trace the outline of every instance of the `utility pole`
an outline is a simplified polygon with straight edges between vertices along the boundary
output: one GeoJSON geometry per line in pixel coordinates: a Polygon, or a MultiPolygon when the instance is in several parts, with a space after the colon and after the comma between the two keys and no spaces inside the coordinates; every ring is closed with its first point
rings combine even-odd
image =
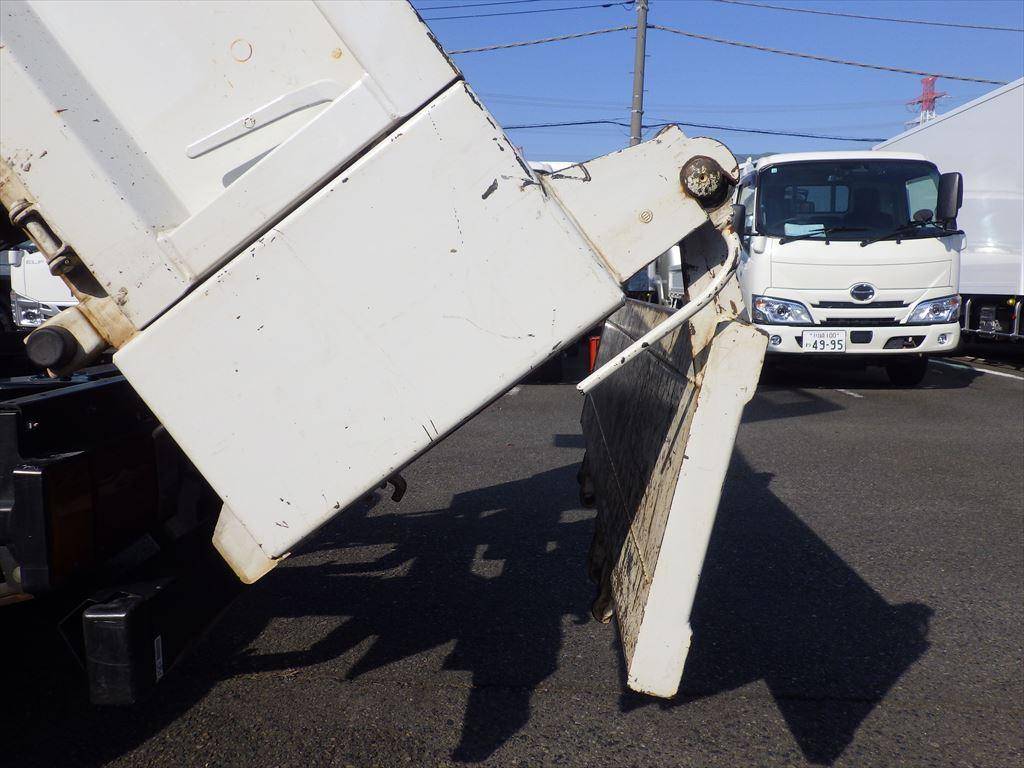
{"type": "Polygon", "coordinates": [[[639,144],[642,140],[642,129],[644,86],[644,74],[647,24],[648,0],[635,0],[637,12],[637,24],[633,89],[630,128],[630,147],[639,144]]]}

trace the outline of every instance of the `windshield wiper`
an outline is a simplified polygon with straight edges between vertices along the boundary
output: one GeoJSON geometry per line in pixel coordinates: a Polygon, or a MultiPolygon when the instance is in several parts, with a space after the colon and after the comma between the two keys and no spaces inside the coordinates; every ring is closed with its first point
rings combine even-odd
{"type": "Polygon", "coordinates": [[[930,237],[936,237],[959,234],[964,234],[962,230],[951,230],[937,225],[930,221],[915,221],[904,224],[885,234],[863,240],[860,244],[863,247],[882,240],[886,240],[895,236],[897,245],[901,243],[901,239],[900,235],[908,234],[929,225],[935,226],[937,228],[932,232],[926,234],[930,237]]]}
{"type": "Polygon", "coordinates": [[[824,234],[824,241],[827,246],[829,243],[829,235],[839,232],[864,231],[868,228],[862,227],[832,226],[830,227],[823,227],[822,229],[790,237],[786,236],[782,237],[779,241],[780,245],[791,242],[808,239],[824,234]]]}

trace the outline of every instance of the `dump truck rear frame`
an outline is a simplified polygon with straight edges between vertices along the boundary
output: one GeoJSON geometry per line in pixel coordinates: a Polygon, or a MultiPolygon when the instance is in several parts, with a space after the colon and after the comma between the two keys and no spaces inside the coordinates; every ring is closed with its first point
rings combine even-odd
{"type": "MultiPolygon", "coordinates": [[[[585,386],[584,426],[603,539],[596,572],[608,605],[614,605],[630,664],[629,685],[661,696],[675,692],[689,642],[688,617],[740,413],[756,382],[766,339],[741,321],[729,200],[738,173],[734,156],[716,140],[686,137],[674,126],[636,147],[539,176],[530,169],[407,3],[317,1],[259,7],[226,3],[90,6],[11,2],[0,54],[0,96],[6,119],[0,139],[0,198],[13,224],[25,230],[79,301],[28,336],[27,353],[56,376],[70,375],[108,349],[129,386],[222,503],[212,543],[243,582],[264,576],[311,533],[428,450],[538,366],[623,305],[622,284],[665,251],[679,244],[688,273],[691,304],[675,314],[628,307],[609,321],[638,334],[621,352],[609,337],[605,364],[585,386]],[[384,267],[418,287],[401,301],[362,289],[384,267]],[[620,461],[633,454],[662,457],[658,471],[620,461]],[[646,418],[608,430],[624,407],[646,418]],[[608,546],[624,530],[634,546],[608,546]]],[[[89,622],[117,622],[161,592],[137,590],[84,614],[86,643],[111,667],[109,649],[163,668],[156,638],[111,645],[89,622]]],[[[92,681],[98,702],[137,696],[128,670],[112,692],[92,681]]],[[[7,515],[21,518],[26,508],[17,499],[7,515]]]]}

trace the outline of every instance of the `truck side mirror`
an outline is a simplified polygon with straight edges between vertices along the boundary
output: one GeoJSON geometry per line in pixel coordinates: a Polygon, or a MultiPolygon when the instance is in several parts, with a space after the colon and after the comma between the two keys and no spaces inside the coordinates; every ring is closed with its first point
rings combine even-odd
{"type": "Polygon", "coordinates": [[[939,180],[935,219],[941,222],[950,222],[955,220],[963,202],[963,186],[962,175],[958,172],[950,172],[941,175],[939,180]]]}
{"type": "Polygon", "coordinates": [[[745,205],[739,204],[733,204],[730,224],[732,229],[738,236],[743,237],[747,235],[746,228],[746,209],[745,205]]]}

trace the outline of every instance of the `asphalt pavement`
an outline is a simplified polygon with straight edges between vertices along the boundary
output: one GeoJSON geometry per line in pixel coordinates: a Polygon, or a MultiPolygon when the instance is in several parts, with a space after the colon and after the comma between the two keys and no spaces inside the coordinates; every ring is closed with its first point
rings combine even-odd
{"type": "Polygon", "coordinates": [[[72,667],[53,662],[44,638],[4,665],[18,665],[22,686],[2,693],[6,721],[0,764],[14,766],[374,766],[476,764],[503,766],[1020,766],[1024,760],[1024,379],[1021,366],[975,359],[934,363],[921,389],[893,389],[880,371],[792,370],[766,378],[747,410],[737,441],[692,618],[694,641],[677,698],[665,702],[627,692],[614,626],[598,624],[588,614],[594,591],[584,572],[593,514],[578,504],[575,474],[583,452],[578,420],[581,403],[571,385],[519,386],[407,470],[408,494],[398,505],[381,496],[346,511],[290,559],[239,598],[189,656],[167,675],[155,697],[133,710],[90,709],[72,667]]]}

